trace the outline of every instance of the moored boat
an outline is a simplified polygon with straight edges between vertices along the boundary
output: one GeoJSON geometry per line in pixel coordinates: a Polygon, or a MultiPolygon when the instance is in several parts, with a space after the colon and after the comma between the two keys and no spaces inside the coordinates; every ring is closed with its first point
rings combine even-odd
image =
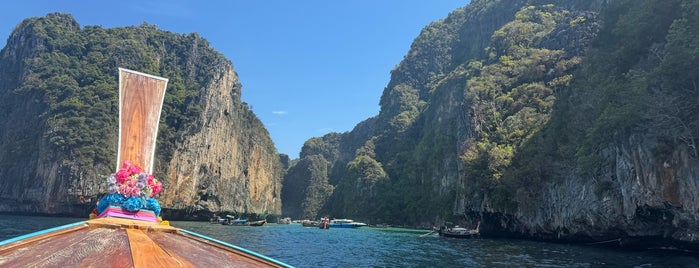
{"type": "Polygon", "coordinates": [[[246,219],[240,219],[233,217],[235,216],[227,215],[228,219],[221,223],[221,224],[225,225],[240,226],[261,226],[265,224],[266,222],[266,218],[265,220],[249,221],[246,219]]]}
{"type": "Polygon", "coordinates": [[[209,221],[209,223],[214,224],[221,224],[227,220],[223,218],[220,217],[220,216],[216,216],[212,218],[209,221]]]}
{"type": "Polygon", "coordinates": [[[225,225],[242,226],[246,226],[248,223],[246,219],[241,219],[231,215],[226,215],[226,220],[225,220],[220,224],[225,225]]]}
{"type": "Polygon", "coordinates": [[[264,226],[262,225],[266,224],[266,220],[260,220],[256,221],[252,221],[248,222],[248,226],[264,226]]]}
{"type": "Polygon", "coordinates": [[[319,222],[318,221],[306,220],[302,220],[301,223],[303,227],[318,227],[319,222]]]}
{"type": "Polygon", "coordinates": [[[248,224],[247,220],[243,219],[234,219],[232,220],[230,219],[222,223],[222,225],[242,226],[247,226],[248,224]]]}
{"type": "Polygon", "coordinates": [[[469,229],[457,226],[453,227],[449,227],[443,226],[440,228],[438,232],[440,236],[458,238],[472,238],[480,236],[480,223],[479,221],[475,229],[469,229]]]}
{"type": "Polygon", "coordinates": [[[158,125],[167,79],[119,68],[119,141],[117,156],[117,172],[107,178],[108,193],[99,202],[89,220],[48,229],[6,240],[0,242],[0,266],[5,267],[234,267],[292,267],[287,264],[255,252],[189,231],[171,226],[160,218],[160,207],[154,196],[160,192],[162,185],[152,174],[158,125]]]}
{"type": "Polygon", "coordinates": [[[332,219],[334,220],[330,220],[329,225],[330,228],[356,228],[360,227],[367,226],[367,224],[359,222],[356,222],[350,219],[332,219]]]}

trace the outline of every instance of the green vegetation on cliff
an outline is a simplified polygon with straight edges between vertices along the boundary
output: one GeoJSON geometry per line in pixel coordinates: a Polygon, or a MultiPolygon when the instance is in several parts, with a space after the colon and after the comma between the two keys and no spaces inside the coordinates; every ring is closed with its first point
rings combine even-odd
{"type": "MultiPolygon", "coordinates": [[[[159,159],[171,152],[175,139],[191,128],[194,117],[200,113],[200,106],[196,100],[199,90],[210,78],[211,70],[207,70],[221,56],[207,46],[206,41],[194,34],[184,36],[158,30],[153,26],[145,24],[135,27],[107,29],[90,25],[82,29],[69,15],[51,14],[45,17],[29,19],[18,25],[16,35],[30,36],[36,43],[24,60],[24,64],[18,87],[11,90],[16,94],[33,94],[46,109],[41,112],[39,120],[46,122],[45,138],[58,154],[57,158],[68,158],[87,166],[112,161],[115,157],[115,142],[117,137],[118,93],[117,68],[123,67],[170,78],[163,109],[163,120],[158,147],[159,159]]],[[[36,146],[27,150],[39,150],[36,146]]],[[[16,49],[8,46],[5,50],[16,49]]]]}
{"type": "MultiPolygon", "coordinates": [[[[574,168],[579,173],[599,181],[596,192],[601,198],[619,187],[616,175],[608,174],[606,170],[611,165],[609,151],[612,144],[643,138],[652,141],[653,157],[665,164],[672,162],[673,152],[686,149],[691,159],[698,157],[695,141],[699,134],[699,120],[695,117],[699,110],[697,83],[699,76],[699,28],[699,5],[694,1],[672,0],[668,1],[618,1],[603,13],[606,23],[581,65],[580,78],[572,82],[570,88],[564,95],[565,101],[558,102],[550,124],[541,135],[542,139],[533,146],[546,149],[526,156],[574,168]]],[[[534,161],[527,166],[537,166],[534,161]]]]}
{"type": "MultiPolygon", "coordinates": [[[[465,100],[470,106],[473,124],[477,134],[473,144],[467,148],[461,156],[465,166],[462,175],[465,181],[477,186],[474,190],[487,193],[493,191],[490,195],[494,204],[505,211],[514,212],[514,195],[535,195],[539,186],[538,182],[549,175],[535,170],[530,170],[530,166],[522,166],[523,170],[511,170],[513,158],[520,153],[521,147],[532,139],[548,121],[557,97],[565,90],[573,76],[572,70],[581,62],[580,56],[571,52],[575,49],[567,46],[563,47],[545,46],[556,41],[551,40],[563,33],[574,34],[581,31],[594,33],[595,27],[594,18],[574,13],[551,5],[537,7],[531,6],[525,7],[515,15],[515,19],[498,30],[493,35],[493,45],[485,49],[489,54],[487,59],[475,66],[481,69],[471,71],[476,74],[468,80],[465,100]],[[506,172],[519,173],[513,184],[503,184],[502,179],[507,176],[506,172]]],[[[580,40],[579,46],[584,46],[584,40],[580,40]]]]}

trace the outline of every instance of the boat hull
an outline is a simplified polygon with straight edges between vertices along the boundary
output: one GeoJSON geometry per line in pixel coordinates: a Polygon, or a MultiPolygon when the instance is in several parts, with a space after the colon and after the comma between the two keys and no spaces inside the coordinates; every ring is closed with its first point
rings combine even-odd
{"type": "Polygon", "coordinates": [[[258,221],[248,222],[248,225],[251,226],[263,226],[266,222],[266,220],[262,220],[258,221]]]}
{"type": "Polygon", "coordinates": [[[263,226],[266,222],[266,220],[253,221],[241,220],[236,220],[232,221],[225,221],[221,223],[222,225],[239,226],[263,226]]]}
{"type": "Polygon", "coordinates": [[[475,238],[479,237],[479,233],[469,234],[462,234],[452,233],[440,232],[439,235],[441,236],[455,238],[475,238]]]}
{"type": "Polygon", "coordinates": [[[331,228],[357,228],[361,227],[366,226],[366,224],[346,223],[330,223],[329,226],[331,228]]]}
{"type": "Polygon", "coordinates": [[[329,221],[329,227],[332,228],[357,228],[362,227],[368,225],[360,222],[356,222],[352,220],[348,219],[335,219],[329,221]]]}
{"type": "Polygon", "coordinates": [[[480,220],[477,224],[475,229],[469,229],[458,226],[449,227],[445,226],[440,227],[438,231],[439,235],[441,236],[455,238],[475,238],[480,237],[480,220]]]}

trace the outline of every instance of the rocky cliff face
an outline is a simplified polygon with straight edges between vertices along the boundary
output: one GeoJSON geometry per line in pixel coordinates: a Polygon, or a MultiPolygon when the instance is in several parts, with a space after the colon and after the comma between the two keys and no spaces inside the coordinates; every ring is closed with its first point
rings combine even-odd
{"type": "Polygon", "coordinates": [[[164,183],[165,190],[158,196],[167,216],[189,218],[200,213],[209,217],[210,212],[229,211],[279,214],[281,209],[281,162],[268,133],[257,118],[240,98],[241,87],[231,62],[209,47],[207,41],[195,34],[182,35],[161,31],[150,25],[109,29],[91,26],[82,28],[70,15],[50,14],[45,17],[28,19],[18,25],[0,54],[0,109],[4,115],[0,121],[0,212],[87,215],[106,189],[105,179],[115,168],[118,106],[117,67],[123,67],[169,78],[158,139],[154,175],[164,183]]]}
{"type": "Polygon", "coordinates": [[[331,142],[331,148],[340,148],[329,161],[329,181],[336,189],[322,212],[338,217],[352,217],[374,222],[408,223],[415,225],[454,221],[470,224],[481,221],[481,230],[487,234],[558,240],[594,242],[607,241],[627,245],[697,248],[697,184],[694,136],[698,131],[690,113],[698,111],[695,102],[682,100],[694,99],[697,62],[695,30],[697,6],[693,1],[649,1],[640,6],[633,1],[476,1],[425,28],[401,63],[392,72],[391,81],[381,97],[381,114],[331,142]],[[371,163],[358,171],[355,164],[360,162],[371,163]]]}
{"type": "Polygon", "coordinates": [[[471,217],[484,219],[491,225],[485,229],[497,235],[592,243],[606,241],[614,245],[637,247],[696,249],[698,227],[697,202],[695,197],[697,193],[696,162],[686,149],[678,149],[665,161],[660,161],[653,153],[657,145],[656,140],[634,135],[627,140],[610,146],[605,152],[607,164],[603,167],[604,175],[592,177],[582,177],[571,170],[559,181],[541,184],[540,196],[524,199],[520,197],[513,197],[519,204],[531,204],[510,215],[504,214],[486,203],[477,202],[481,207],[467,207],[465,213],[471,217]]]}
{"type": "Polygon", "coordinates": [[[229,63],[224,62],[220,67],[221,73],[215,75],[211,82],[201,93],[200,97],[205,103],[196,121],[197,129],[179,141],[170,161],[164,164],[163,171],[168,179],[164,192],[159,199],[164,207],[175,210],[210,212],[229,211],[279,214],[281,210],[281,164],[275,148],[267,132],[257,133],[260,129],[264,129],[260,121],[240,102],[240,86],[237,75],[229,63]]]}

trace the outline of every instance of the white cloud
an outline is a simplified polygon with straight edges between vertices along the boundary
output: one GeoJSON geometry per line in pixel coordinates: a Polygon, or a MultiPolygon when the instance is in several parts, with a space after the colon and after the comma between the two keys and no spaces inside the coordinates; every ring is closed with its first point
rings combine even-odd
{"type": "Polygon", "coordinates": [[[285,115],[289,113],[286,111],[272,111],[273,114],[278,115],[285,115]]]}

